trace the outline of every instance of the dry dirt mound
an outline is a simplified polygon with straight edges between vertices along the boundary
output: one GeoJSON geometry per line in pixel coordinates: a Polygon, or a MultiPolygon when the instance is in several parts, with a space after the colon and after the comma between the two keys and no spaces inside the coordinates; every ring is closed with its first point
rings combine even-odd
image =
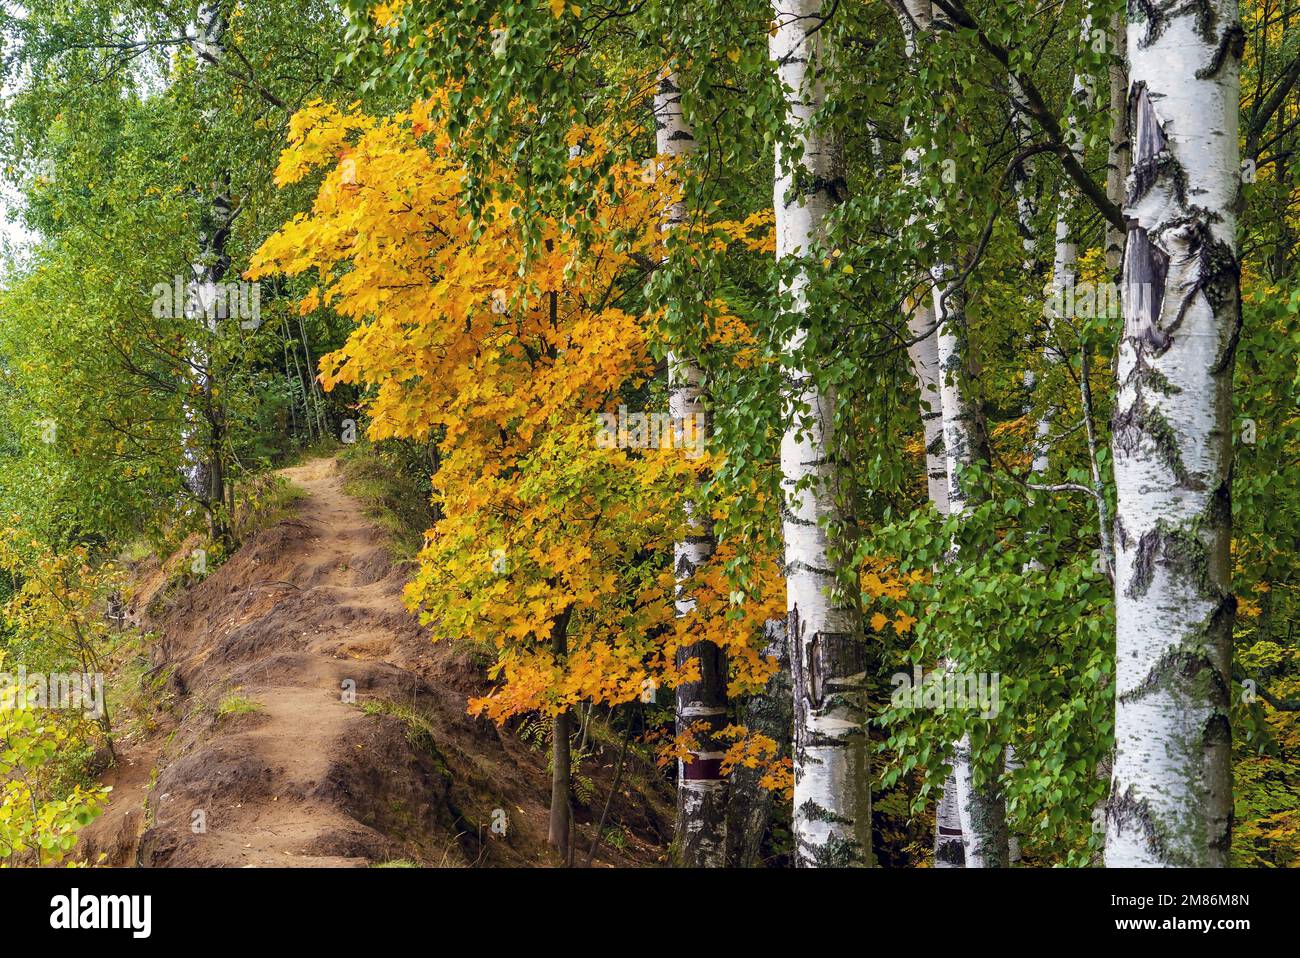
{"type": "MultiPolygon", "coordinates": [[[[433,642],[400,602],[406,572],[392,563],[382,535],[345,493],[335,460],[321,458],[284,473],[305,492],[291,518],[261,532],[204,581],[175,599],[155,623],[154,663],[169,670],[178,702],[176,724],[151,746],[161,752],[156,764],[146,751],[111,773],[117,785],[109,811],[86,830],[82,848],[108,854],[107,863],[152,866],[361,866],[395,860],[437,865],[526,865],[551,863],[545,844],[549,779],[544,755],[491,723],[465,714],[466,697],[483,691],[481,673],[467,653],[433,642]],[[509,826],[505,838],[492,834],[490,826],[496,809],[504,810],[509,826]]],[[[671,829],[671,795],[650,777],[632,775],[613,801],[609,821],[620,825],[619,848],[602,847],[597,863],[633,865],[658,862],[671,829]]],[[[574,808],[582,860],[610,785],[613,749],[593,763],[590,806],[574,808]]]]}

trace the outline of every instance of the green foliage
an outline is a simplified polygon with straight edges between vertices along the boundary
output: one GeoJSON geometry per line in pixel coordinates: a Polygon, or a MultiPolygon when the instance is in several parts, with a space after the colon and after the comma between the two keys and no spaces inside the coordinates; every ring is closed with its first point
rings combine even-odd
{"type": "MultiPolygon", "coordinates": [[[[1080,131],[1083,167],[1100,182],[1107,161],[1109,44],[1095,29],[1126,9],[1121,0],[1067,0],[1027,17],[1021,4],[967,0],[972,27],[935,30],[908,55],[892,4],[844,0],[823,27],[834,51],[818,123],[837,134],[846,193],[825,245],[777,262],[763,242],[773,200],[774,148],[792,141],[768,48],[769,2],[617,1],[601,4],[491,0],[374,4],[368,0],[229,3],[231,53],[222,69],[203,65],[178,37],[194,11],[175,0],[27,0],[23,18],[0,12],[4,89],[0,166],[35,244],[0,274],[0,501],[16,571],[0,583],[11,610],[1,642],[10,656],[54,667],[118,642],[101,614],[115,587],[99,564],[129,543],[172,548],[199,530],[203,514],[185,480],[185,465],[215,445],[235,482],[236,540],[289,514],[293,490],[255,476],[308,450],[332,450],[374,393],[344,384],[327,396],[312,384],[318,358],[342,345],[352,327],[326,305],[299,313],[310,279],[264,281],[258,328],[205,324],[154,310],[155,286],[190,274],[211,194],[223,189],[238,212],[227,245],[235,280],[267,237],[312,207],[320,176],[277,190],[271,183],[290,115],[314,96],[387,116],[436,91],[477,238],[495,211],[509,209],[532,256],[548,221],[587,235],[619,162],[654,157],[650,99],[662,70],[673,69],[700,148],[681,170],[689,222],[751,222],[753,243],[669,236],[662,258],[615,277],[607,295],[630,313],[654,317],[648,345],[661,370],[669,354],[695,357],[707,376],[713,465],[696,496],[725,544],[726,577],[743,593],[755,588],[780,546],[780,436],[792,420],[781,390],[795,367],[838,396],[836,465],[855,582],[870,629],[873,736],[880,748],[876,826],[899,865],[927,856],[928,812],[961,736],[971,737],[977,781],[999,774],[1012,826],[1033,865],[1088,865],[1100,849],[1094,819],[1112,746],[1114,601],[1099,555],[1114,499],[1108,454],[1118,316],[1044,316],[1055,226],[1061,216],[1080,248],[1079,282],[1107,282],[1102,221],[1063,168],[1057,135],[1080,131]],[[990,438],[989,458],[972,473],[973,506],[960,520],[940,517],[926,502],[919,400],[908,360],[904,308],[929,297],[935,271],[964,275],[973,413],[990,438]],[[891,677],[942,665],[999,678],[997,715],[891,706],[891,677]],[[1010,116],[1010,79],[995,50],[1037,91],[1057,133],[1010,116]],[[588,168],[569,169],[570,129],[604,123],[620,133],[588,168]],[[808,275],[807,310],[794,311],[778,291],[797,269],[808,275]],[[1039,423],[1046,424],[1050,468],[1035,476],[1030,460],[1039,423]],[[208,384],[222,415],[199,423],[192,412],[208,384]]],[[[1300,730],[1293,707],[1300,699],[1296,543],[1300,541],[1300,286],[1296,267],[1294,90],[1273,121],[1257,122],[1257,92],[1279,89],[1300,39],[1255,2],[1242,4],[1249,40],[1243,71],[1243,143],[1259,174],[1242,185],[1244,323],[1237,354],[1233,492],[1235,863],[1285,868],[1300,863],[1300,730]]],[[[70,785],[101,732],[0,712],[9,748],[0,758],[5,800],[0,839],[12,862],[55,861],[103,797],[70,785]]],[[[342,457],[347,491],[364,501],[402,559],[416,556],[444,506],[430,488],[437,439],[366,441],[364,421],[342,457]]],[[[527,497],[579,497],[610,479],[546,448],[532,461],[527,497]]],[[[390,703],[365,702],[367,713],[398,716],[419,742],[435,742],[426,718],[390,703]]],[[[665,406],[663,376],[612,397],[637,409],[665,406]]],[[[487,549],[479,528],[437,554],[444,569],[487,549]]],[[[665,571],[668,552],[619,557],[630,581],[665,571]]],[[[540,750],[553,728],[543,716],[525,717],[518,734],[540,750]]],[[[232,695],[217,712],[241,715],[253,703],[232,695]]],[[[444,595],[448,625],[472,606],[444,595]]],[[[617,530],[620,543],[647,533],[645,523],[617,530]]],[[[202,576],[182,563],[174,590],[202,576]]],[[[652,708],[650,724],[669,725],[669,709],[652,708]]],[[[225,557],[211,545],[208,572],[225,557]]]]}
{"type": "Polygon", "coordinates": [[[413,559],[424,544],[424,536],[437,519],[437,510],[431,501],[431,476],[434,471],[436,448],[433,444],[387,440],[376,442],[359,438],[354,445],[347,447],[341,458],[346,492],[368,505],[368,513],[389,535],[389,541],[398,559],[413,559]]]}
{"type": "Polygon", "coordinates": [[[883,635],[886,670],[912,676],[914,667],[941,671],[946,660],[958,674],[997,678],[997,709],[991,716],[975,706],[940,709],[893,705],[882,713],[884,762],[882,785],[887,789],[914,772],[924,776],[911,812],[918,813],[947,777],[952,744],[969,734],[976,782],[999,773],[1007,747],[1012,747],[1022,767],[1004,774],[1003,785],[1012,829],[1023,836],[1028,855],[1082,866],[1099,850],[1093,827],[1093,807],[1106,794],[1106,783],[1096,772],[1108,763],[1113,731],[1113,610],[1109,581],[1095,569],[1092,555],[1069,546],[1074,517],[1046,498],[1026,498],[1021,489],[995,486],[962,520],[942,519],[927,508],[880,527],[861,544],[869,553],[896,556],[899,572],[919,576],[903,600],[885,606],[918,618],[910,643],[883,635]]]}
{"type": "Polygon", "coordinates": [[[101,813],[109,789],[105,787],[83,788],[80,784],[58,792],[52,785],[53,773],[59,757],[75,732],[48,711],[39,716],[34,710],[0,710],[0,864],[8,866],[33,864],[58,865],[75,845],[77,831],[101,813]]]}

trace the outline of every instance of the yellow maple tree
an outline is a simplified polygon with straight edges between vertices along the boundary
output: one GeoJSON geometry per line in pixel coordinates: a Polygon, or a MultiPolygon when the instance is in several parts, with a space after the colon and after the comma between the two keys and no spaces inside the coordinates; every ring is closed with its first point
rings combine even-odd
{"type": "MultiPolygon", "coordinates": [[[[533,710],[556,716],[585,701],[615,706],[698,677],[698,662],[678,659],[678,649],[705,636],[727,652],[738,688],[765,683],[773,667],[757,650],[763,622],[783,598],[774,564],[767,595],[739,605],[722,571],[727,552],[695,575],[696,612],[677,618],[671,545],[686,531],[683,495],[714,464],[669,429],[650,444],[602,441],[599,414],[644,391],[655,370],[648,341],[656,319],[634,307],[634,290],[662,256],[660,224],[676,195],[669,170],[648,182],[640,163],[609,159],[605,145],[628,131],[574,127],[572,171],[609,160],[608,193],[597,197],[589,230],[549,220],[526,243],[519,209],[503,201],[475,219],[462,204],[464,173],[445,134],[431,121],[436,100],[423,100],[398,116],[378,118],[316,102],[296,114],[276,175],[281,185],[324,171],[313,208],[271,236],[254,259],[248,276],[313,274],[317,281],[300,308],[328,307],[356,323],[344,347],[320,360],[325,388],[348,382],[366,388],[370,437],[434,440],[441,452],[433,489],[444,516],[430,532],[406,599],[441,636],[495,648],[492,690],[469,705],[498,721],[533,710]]],[[[701,244],[721,235],[736,242],[763,243],[766,218],[700,232],[701,244]]],[[[740,336],[732,319],[721,335],[740,336]]]]}

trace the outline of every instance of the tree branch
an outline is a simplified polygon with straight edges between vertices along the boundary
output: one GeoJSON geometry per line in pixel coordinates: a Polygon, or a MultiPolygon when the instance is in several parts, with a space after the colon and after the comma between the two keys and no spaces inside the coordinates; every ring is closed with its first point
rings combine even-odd
{"type": "Polygon", "coordinates": [[[1118,230],[1125,231],[1126,226],[1121,208],[1109,199],[1104,188],[1096,183],[1083,167],[1065,139],[1057,117],[1046,105],[1036,86],[1028,75],[1012,68],[1009,51],[989,38],[977,20],[969,14],[960,0],[932,0],[958,26],[973,31],[981,47],[995,59],[1019,85],[1027,111],[1052,141],[1052,150],[1058,157],[1065,171],[1095,208],[1118,230]]]}

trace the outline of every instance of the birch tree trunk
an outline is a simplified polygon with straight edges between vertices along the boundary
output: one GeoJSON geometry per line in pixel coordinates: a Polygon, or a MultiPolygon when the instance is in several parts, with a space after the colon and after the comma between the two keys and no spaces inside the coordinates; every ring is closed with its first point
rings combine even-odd
{"type": "MultiPolygon", "coordinates": [[[[204,334],[209,340],[218,334],[219,287],[231,264],[226,248],[233,215],[233,206],[226,190],[214,184],[213,193],[200,221],[198,257],[191,267],[192,277],[188,306],[189,318],[203,324],[203,334],[196,336],[197,343],[191,353],[191,364],[198,375],[198,386],[202,398],[198,407],[188,404],[185,412],[187,443],[202,444],[202,454],[194,453],[186,465],[186,479],[190,490],[207,511],[212,538],[229,547],[229,521],[225,514],[225,477],[224,472],[225,406],[214,388],[211,351],[203,345],[204,334]]],[[[196,55],[196,71],[201,77],[210,60],[221,59],[227,22],[217,4],[203,4],[198,9],[196,31],[191,43],[196,55]]]]}
{"type": "MultiPolygon", "coordinates": [[[[1068,182],[1061,187],[1055,229],[1050,297],[1046,312],[1047,328],[1042,353],[1045,364],[1051,366],[1064,358],[1055,344],[1063,305],[1075,299],[1069,292],[1076,286],[1078,251],[1071,221],[1075,208],[1075,196],[1072,186],[1068,182]]],[[[1072,82],[1073,113],[1068,118],[1067,133],[1070,151],[1081,164],[1084,158],[1084,142],[1078,119],[1089,108],[1087,84],[1083,75],[1076,72],[1072,82]]],[[[1050,437],[1052,421],[1051,409],[1046,407],[1036,423],[1032,470],[1042,476],[1050,467],[1050,437]]],[[[1091,17],[1084,17],[1081,30],[1082,43],[1091,36],[1091,17]]]]}
{"type": "MultiPolygon", "coordinates": [[[[1037,199],[1030,190],[1036,165],[1031,157],[1017,163],[1012,175],[1012,184],[1017,206],[1017,220],[1024,253],[1023,268],[1032,283],[1036,283],[1038,267],[1037,259],[1038,237],[1036,231],[1038,208],[1037,199]]],[[[1032,140],[1032,125],[1021,86],[1014,76],[1009,79],[1012,124],[1016,134],[1017,149],[1025,149],[1032,140]]],[[[1021,859],[1020,837],[1011,829],[1008,822],[1008,865],[1016,865],[1021,859]]],[[[1004,755],[1004,768],[1010,773],[1023,767],[1012,745],[1007,745],[1004,755]]],[[[1036,386],[1036,375],[1032,366],[1027,366],[1023,374],[1026,396],[1031,395],[1036,386]]],[[[1025,569],[1039,568],[1037,560],[1030,560],[1025,569]]],[[[940,826],[936,817],[936,839],[940,826]]]]}
{"type": "Polygon", "coordinates": [[[1008,867],[1010,863],[1010,839],[1006,821],[1005,803],[996,776],[1001,773],[1005,756],[1001,757],[991,779],[976,785],[974,778],[974,766],[972,762],[970,738],[968,734],[962,737],[955,749],[953,778],[956,786],[956,804],[960,824],[964,855],[964,866],[968,868],[1008,867]]]}
{"type": "MultiPolygon", "coordinates": [[[[676,727],[679,736],[687,736],[693,742],[689,761],[678,760],[677,811],[674,858],[677,865],[691,867],[720,867],[725,865],[727,813],[726,781],[720,770],[725,749],[716,734],[727,724],[727,667],[724,653],[712,642],[700,642],[678,650],[678,666],[693,658],[699,661],[700,680],[682,684],[676,690],[676,727]]],[[[703,371],[693,357],[675,350],[668,355],[669,397],[670,411],[681,447],[706,441],[708,430],[703,371]]],[[[691,615],[697,603],[688,593],[695,570],[708,561],[716,547],[709,518],[688,501],[686,507],[689,521],[687,536],[673,547],[677,588],[676,610],[679,617],[691,615]]],[[[682,111],[681,96],[674,73],[666,70],[660,77],[654,100],[657,149],[660,156],[675,158],[679,163],[695,151],[696,141],[682,111]]],[[[686,218],[685,202],[677,201],[668,210],[665,234],[680,226],[686,218]]]]}
{"type": "MultiPolygon", "coordinates": [[[[1036,225],[1038,210],[1037,199],[1031,191],[1031,182],[1037,166],[1032,156],[1018,162],[1012,172],[1012,185],[1017,207],[1017,222],[1022,241],[1026,271],[1031,275],[1036,271],[1037,240],[1036,225]]],[[[1024,93],[1018,80],[1014,76],[1009,78],[1011,115],[1012,125],[1015,132],[1017,149],[1022,150],[1032,144],[1032,125],[1024,93]]]]}
{"type": "Polygon", "coordinates": [[[1118,393],[1112,438],[1118,503],[1115,531],[1117,555],[1117,628],[1116,755],[1107,815],[1106,866],[1227,866],[1232,807],[1229,716],[1231,639],[1235,608],[1230,581],[1233,368],[1241,321],[1236,226],[1240,197],[1238,128],[1239,66],[1244,44],[1236,0],[1182,4],[1166,1],[1130,6],[1128,41],[1131,70],[1129,116],[1134,155],[1124,216],[1129,226],[1124,261],[1124,326],[1118,365],[1118,393]]]}
{"type": "MultiPolygon", "coordinates": [[[[969,382],[966,368],[964,294],[946,286],[948,267],[939,264],[932,268],[933,303],[930,309],[913,309],[908,326],[914,340],[928,328],[936,332],[908,349],[922,398],[922,416],[926,425],[927,465],[931,501],[945,514],[962,514],[966,500],[963,473],[978,450],[986,450],[981,427],[968,403],[969,382]],[[942,466],[931,458],[942,457],[942,466]]],[[[936,812],[935,867],[979,867],[1007,865],[1009,854],[1005,809],[996,781],[974,786],[967,738],[954,747],[953,766],[936,812]],[[960,856],[953,845],[959,838],[963,845],[960,856]]],[[[907,56],[915,56],[919,35],[929,31],[939,17],[930,0],[896,0],[894,7],[903,29],[907,56]]],[[[919,178],[918,159],[911,150],[904,158],[904,174],[912,184],[919,178]]]]}
{"type": "MultiPolygon", "coordinates": [[[[948,478],[948,506],[950,515],[963,516],[969,501],[969,471],[976,458],[988,462],[987,440],[980,419],[971,404],[971,381],[967,343],[964,292],[947,285],[942,275],[936,275],[935,308],[939,323],[937,345],[942,378],[940,391],[948,478]]],[[[990,778],[976,785],[968,734],[955,746],[953,765],[966,867],[1007,867],[1010,855],[1005,805],[997,778],[1004,760],[1001,755],[990,778]]]]}
{"type": "MultiPolygon", "coordinates": [[[[912,296],[904,302],[910,339],[909,358],[919,391],[927,476],[927,491],[930,502],[942,516],[949,512],[949,473],[945,443],[942,392],[942,379],[934,298],[912,296]]],[[[934,847],[934,868],[963,867],[966,861],[958,797],[958,775],[955,767],[949,774],[936,807],[934,847]]],[[[896,0],[895,7],[904,35],[905,51],[909,59],[915,57],[919,36],[929,30],[933,23],[934,12],[931,0],[896,0]]],[[[905,153],[903,159],[904,183],[914,190],[920,184],[920,150],[912,146],[905,153]]],[[[913,279],[916,289],[933,286],[934,276],[927,272],[913,279]]],[[[912,123],[910,116],[904,124],[909,140],[912,123]]]]}
{"type": "MultiPolygon", "coordinates": [[[[836,500],[835,395],[819,387],[808,370],[799,362],[788,370],[785,398],[787,424],[781,447],[785,565],[794,702],[794,836],[799,867],[871,865],[871,808],[868,740],[865,729],[865,654],[858,598],[842,587],[831,535],[841,518],[836,500]]],[[[807,262],[825,241],[828,215],[844,194],[836,145],[811,122],[823,99],[827,57],[825,21],[834,8],[817,0],[773,0],[774,23],[768,46],[786,95],[786,120],[792,142],[778,142],[774,191],[778,261],[796,258],[807,262]]],[[[806,268],[798,266],[782,284],[782,300],[800,316],[808,310],[806,268]]],[[[800,355],[808,333],[802,322],[785,345],[788,354],[800,355]]]]}
{"type": "Polygon", "coordinates": [[[963,836],[958,808],[958,792],[956,772],[950,772],[944,786],[944,791],[936,806],[936,824],[933,859],[935,868],[960,868],[965,866],[965,857],[963,836]]]}

